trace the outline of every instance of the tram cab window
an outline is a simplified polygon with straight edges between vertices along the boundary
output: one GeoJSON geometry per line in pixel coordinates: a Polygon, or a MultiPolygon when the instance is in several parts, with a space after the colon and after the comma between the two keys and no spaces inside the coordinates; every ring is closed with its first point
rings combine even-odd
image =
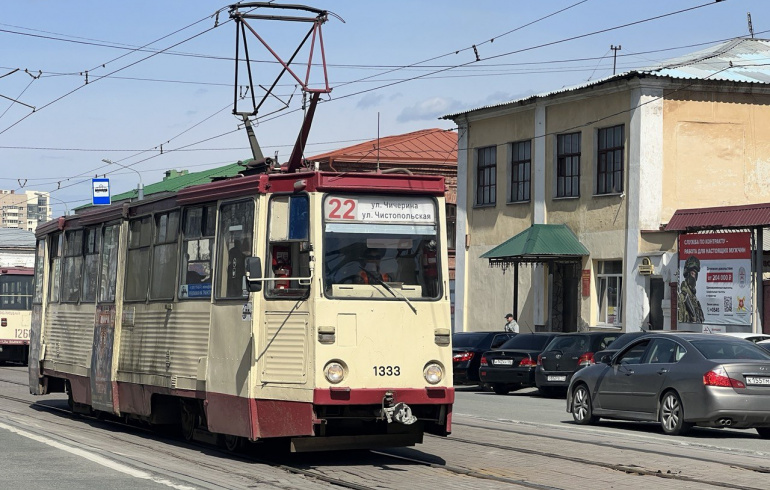
{"type": "Polygon", "coordinates": [[[218,272],[215,292],[217,298],[230,299],[240,299],[248,296],[245,275],[245,262],[247,257],[252,255],[253,245],[254,211],[254,204],[252,200],[222,204],[219,211],[218,254],[218,272]]]}
{"type": "Polygon", "coordinates": [[[49,302],[58,304],[60,296],[61,257],[62,249],[62,234],[59,233],[49,236],[50,249],[49,256],[51,264],[50,266],[49,285],[49,302]]]}
{"type": "Polygon", "coordinates": [[[154,219],[155,230],[152,251],[152,278],[150,284],[150,299],[172,299],[175,295],[179,223],[179,211],[155,214],[154,219]]]}
{"type": "Polygon", "coordinates": [[[99,282],[99,303],[114,302],[116,295],[117,268],[118,260],[118,248],[120,228],[119,223],[103,227],[103,236],[101,250],[101,262],[99,282]]]}
{"type": "Polygon", "coordinates": [[[83,230],[65,231],[63,271],[61,298],[61,302],[77,302],[79,299],[83,268],[83,230]]]}
{"type": "Polygon", "coordinates": [[[181,262],[180,284],[178,294],[180,299],[211,298],[212,274],[212,255],[215,231],[215,221],[216,209],[215,204],[205,206],[193,207],[185,209],[183,223],[183,242],[181,262]]]}
{"type": "Polygon", "coordinates": [[[81,298],[82,302],[94,302],[96,296],[98,275],[100,244],[100,230],[97,228],[88,228],[84,230],[84,246],[83,250],[84,256],[84,271],[82,275],[82,279],[81,298]]]}
{"type": "Polygon", "coordinates": [[[439,262],[439,241],[436,205],[433,199],[402,196],[327,196],[324,201],[324,231],[323,254],[324,287],[326,296],[338,298],[359,298],[387,300],[437,299],[441,294],[441,282],[439,262]]]}
{"type": "Polygon", "coordinates": [[[265,290],[267,298],[281,299],[286,298],[302,298],[308,294],[310,285],[308,280],[298,278],[309,278],[310,274],[309,217],[309,200],[307,195],[278,195],[271,198],[269,214],[269,233],[268,266],[266,272],[265,290]]]}
{"type": "Polygon", "coordinates": [[[33,302],[36,304],[41,304],[43,296],[43,277],[44,271],[45,249],[46,240],[38,240],[36,246],[36,253],[34,269],[34,295],[33,302]]]}
{"type": "Polygon", "coordinates": [[[0,276],[0,309],[7,310],[30,310],[32,297],[33,283],[33,277],[27,275],[5,274],[0,276]]]}
{"type": "Polygon", "coordinates": [[[128,301],[146,300],[149,277],[148,273],[150,265],[150,249],[152,242],[152,221],[150,216],[134,219],[129,222],[129,239],[128,254],[126,266],[126,276],[124,298],[128,301]]]}

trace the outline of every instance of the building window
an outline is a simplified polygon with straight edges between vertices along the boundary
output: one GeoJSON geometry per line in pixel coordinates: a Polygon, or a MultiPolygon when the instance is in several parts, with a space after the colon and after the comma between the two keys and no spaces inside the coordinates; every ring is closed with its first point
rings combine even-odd
{"type": "Polygon", "coordinates": [[[511,144],[511,152],[510,193],[508,197],[509,202],[525,202],[530,200],[531,164],[531,141],[517,142],[511,144]]]}
{"type": "Polygon", "coordinates": [[[476,205],[494,205],[496,202],[496,146],[477,149],[477,172],[476,195],[476,205]]]}
{"type": "Polygon", "coordinates": [[[557,135],[557,142],[556,197],[579,197],[580,171],[580,140],[581,132],[567,134],[557,135]]]}
{"type": "Polygon", "coordinates": [[[599,308],[599,314],[598,323],[609,325],[621,325],[622,319],[621,311],[622,299],[622,261],[617,260],[615,261],[599,261],[597,264],[597,285],[599,308]]]}
{"type": "Polygon", "coordinates": [[[623,192],[624,168],[624,125],[618,125],[613,127],[600,129],[598,131],[597,174],[596,190],[597,194],[613,194],[623,192]]]}
{"type": "Polygon", "coordinates": [[[456,204],[446,204],[446,216],[448,248],[450,250],[456,250],[456,230],[457,212],[457,208],[456,204]]]}

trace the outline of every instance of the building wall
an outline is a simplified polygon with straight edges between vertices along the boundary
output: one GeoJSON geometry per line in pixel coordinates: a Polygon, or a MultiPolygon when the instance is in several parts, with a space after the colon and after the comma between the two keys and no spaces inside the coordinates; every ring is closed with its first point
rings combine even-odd
{"type": "Polygon", "coordinates": [[[15,228],[30,231],[34,231],[38,225],[51,219],[50,197],[48,192],[28,191],[21,193],[11,190],[0,190],[0,227],[5,228],[15,228]]]}
{"type": "Polygon", "coordinates": [[[668,221],[677,209],[761,203],[770,201],[770,114],[770,95],[760,94],[723,93],[714,91],[693,93],[682,91],[667,96],[664,105],[664,137],[663,208],[664,221],[668,221]]]}

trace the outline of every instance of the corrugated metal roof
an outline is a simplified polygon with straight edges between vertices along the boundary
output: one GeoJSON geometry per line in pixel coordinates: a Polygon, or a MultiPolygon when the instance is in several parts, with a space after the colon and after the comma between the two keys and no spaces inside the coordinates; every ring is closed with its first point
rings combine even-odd
{"type": "Polygon", "coordinates": [[[457,131],[434,128],[399,135],[383,137],[378,140],[373,140],[310,157],[308,161],[318,161],[325,160],[338,161],[367,162],[384,161],[398,163],[425,163],[457,166],[457,131]]]}
{"type": "Polygon", "coordinates": [[[577,91],[583,89],[604,84],[611,81],[636,77],[650,76],[677,79],[697,79],[729,82],[770,84],[770,40],[756,39],[736,38],[712,47],[667,60],[657,65],[617,74],[582,84],[501,103],[489,105],[470,110],[442,116],[441,119],[453,119],[461,115],[483,110],[517,104],[523,105],[558,94],[577,91]]]}
{"type": "Polygon", "coordinates": [[[702,229],[728,229],[764,226],[770,226],[770,203],[748,205],[684,209],[676,211],[665,228],[666,231],[692,231],[702,229]]]}
{"type": "Polygon", "coordinates": [[[575,258],[589,255],[589,251],[578,239],[572,230],[566,224],[535,224],[480,256],[489,259],[490,263],[501,262],[533,262],[561,258],[575,258]]]}
{"type": "Polygon", "coordinates": [[[36,241],[34,233],[26,230],[6,228],[0,228],[0,248],[16,248],[20,247],[25,248],[34,248],[36,241]]]}

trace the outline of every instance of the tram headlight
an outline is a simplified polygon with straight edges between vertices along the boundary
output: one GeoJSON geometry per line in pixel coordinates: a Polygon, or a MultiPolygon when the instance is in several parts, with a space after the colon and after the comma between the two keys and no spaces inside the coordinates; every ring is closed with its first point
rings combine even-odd
{"type": "Polygon", "coordinates": [[[324,368],[324,373],[325,377],[330,383],[334,384],[338,384],[344,379],[346,370],[344,365],[340,362],[336,361],[330,361],[324,368]]]}
{"type": "Polygon", "coordinates": [[[444,373],[443,367],[439,364],[435,362],[431,362],[426,365],[423,372],[425,380],[430,384],[434,385],[440,382],[443,378],[444,373]]]}

